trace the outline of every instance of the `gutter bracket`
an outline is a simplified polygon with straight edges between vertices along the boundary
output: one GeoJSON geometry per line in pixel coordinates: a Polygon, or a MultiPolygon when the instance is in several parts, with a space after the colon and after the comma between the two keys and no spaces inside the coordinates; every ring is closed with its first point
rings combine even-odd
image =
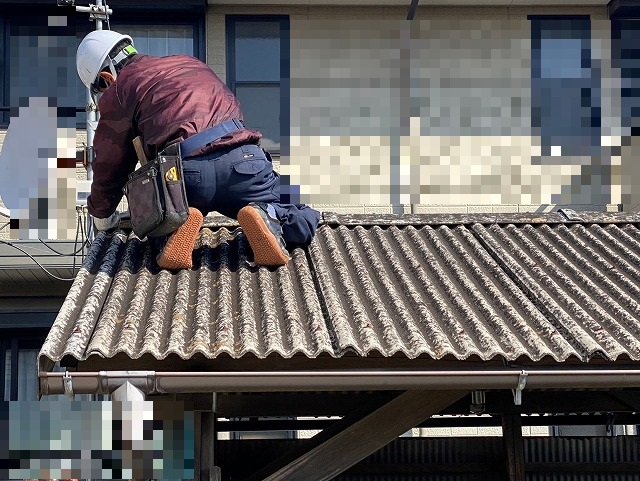
{"type": "Polygon", "coordinates": [[[65,371],[63,378],[63,382],[65,394],[70,400],[73,400],[75,396],[73,389],[72,380],[72,378],[68,371],[65,371]]]}
{"type": "Polygon", "coordinates": [[[522,370],[520,374],[519,373],[518,383],[516,388],[512,390],[514,398],[514,404],[519,407],[522,403],[522,392],[526,385],[528,374],[525,370],[522,370]]]}

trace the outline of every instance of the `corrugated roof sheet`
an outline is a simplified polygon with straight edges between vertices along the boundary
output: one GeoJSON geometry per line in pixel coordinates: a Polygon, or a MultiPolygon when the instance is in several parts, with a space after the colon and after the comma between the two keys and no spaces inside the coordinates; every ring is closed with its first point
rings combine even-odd
{"type": "Polygon", "coordinates": [[[149,243],[123,233],[97,236],[41,351],[41,360],[58,361],[67,354],[81,361],[95,355],[110,358],[121,352],[133,360],[147,353],[160,360],[173,353],[186,360],[198,352],[210,359],[225,353],[237,359],[250,353],[261,359],[274,353],[286,358],[299,354],[312,358],[326,353],[336,358],[354,352],[363,357],[376,352],[386,357],[401,353],[412,359],[421,355],[437,359],[450,355],[462,360],[474,355],[484,360],[500,357],[511,361],[523,356],[536,361],[548,356],[559,362],[573,356],[585,361],[598,353],[611,361],[622,355],[640,361],[640,217],[629,217],[634,222],[560,222],[556,214],[513,223],[474,222],[472,217],[458,220],[411,217],[422,222],[394,221],[374,225],[354,217],[321,225],[309,249],[295,249],[291,263],[278,269],[251,266],[247,261],[250,251],[240,228],[232,226],[202,229],[194,253],[194,269],[175,272],[157,270],[149,243]]]}

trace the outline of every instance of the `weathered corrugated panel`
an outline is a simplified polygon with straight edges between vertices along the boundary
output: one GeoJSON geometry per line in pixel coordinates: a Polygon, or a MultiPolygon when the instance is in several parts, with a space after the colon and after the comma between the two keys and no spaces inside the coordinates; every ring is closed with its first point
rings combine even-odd
{"type": "MultiPolygon", "coordinates": [[[[475,437],[446,438],[399,438],[366,458],[352,469],[336,477],[335,481],[493,481],[504,480],[504,448],[500,437],[479,438],[475,437]]],[[[579,438],[529,437],[523,438],[525,467],[529,467],[524,481],[640,481],[640,473],[631,472],[619,473],[608,472],[606,467],[618,467],[638,462],[640,454],[640,438],[632,436],[579,438]],[[534,463],[546,462],[567,463],[563,473],[542,473],[533,469],[534,463]],[[585,474],[576,469],[572,472],[572,467],[580,467],[584,462],[603,463],[596,472],[585,474]]],[[[243,479],[303,440],[263,440],[222,441],[217,445],[219,464],[224,476],[232,480],[243,479]]]]}
{"type": "MultiPolygon", "coordinates": [[[[616,437],[599,437],[535,438],[524,438],[524,453],[525,461],[531,463],[559,462],[573,464],[578,466],[583,463],[613,463],[621,465],[628,463],[638,463],[640,459],[640,438],[633,436],[620,436],[616,437]]],[[[527,474],[527,481],[640,481],[640,473],[636,472],[616,473],[603,471],[601,472],[577,473],[555,473],[531,472],[527,474]]]]}
{"type": "Polygon", "coordinates": [[[211,359],[224,353],[236,358],[252,353],[261,359],[274,352],[287,358],[299,353],[312,358],[325,352],[337,358],[351,351],[363,356],[376,351],[387,357],[400,352],[411,358],[424,354],[437,359],[449,354],[463,360],[474,354],[485,360],[500,356],[511,361],[523,355],[535,361],[548,355],[559,362],[573,355],[585,360],[598,352],[611,361],[623,353],[640,360],[640,233],[634,224],[537,224],[518,225],[350,226],[322,225],[308,250],[296,249],[289,265],[276,269],[257,268],[247,263],[248,246],[240,229],[203,229],[197,242],[193,269],[173,273],[157,269],[149,243],[122,236],[98,236],[40,354],[55,362],[68,353],[81,361],[94,354],[110,358],[121,351],[134,360],[147,353],[160,360],[173,353],[186,360],[198,352],[211,359]]]}
{"type": "Polygon", "coordinates": [[[561,225],[554,228],[548,225],[517,227],[511,224],[504,227],[474,225],[473,229],[495,256],[501,260],[501,265],[518,283],[531,299],[537,299],[539,309],[586,359],[599,352],[612,360],[624,353],[637,360],[640,356],[640,244],[633,236],[637,229],[626,227],[631,235],[616,225],[601,226],[595,224],[588,226],[578,224],[570,226],[561,225]]]}
{"type": "Polygon", "coordinates": [[[426,353],[436,359],[451,353],[461,360],[475,354],[486,360],[500,354],[512,360],[523,354],[535,360],[549,354],[557,359],[565,359],[574,352],[567,342],[510,280],[465,227],[427,226],[419,229],[409,226],[403,229],[393,226],[387,229],[340,226],[334,229],[322,229],[318,234],[320,242],[313,244],[309,250],[327,310],[327,321],[341,351],[351,347],[361,356],[375,350],[388,356],[401,351],[411,358],[426,353]]]}

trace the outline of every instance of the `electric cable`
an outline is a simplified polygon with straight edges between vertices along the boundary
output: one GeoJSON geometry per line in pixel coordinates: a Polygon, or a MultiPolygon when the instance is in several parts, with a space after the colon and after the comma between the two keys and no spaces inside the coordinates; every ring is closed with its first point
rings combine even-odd
{"type": "MultiPolygon", "coordinates": [[[[46,243],[46,242],[41,239],[38,239],[43,245],[58,256],[63,257],[70,257],[75,256],[81,253],[83,256],[84,248],[91,243],[87,240],[83,240],[82,244],[78,249],[71,253],[64,253],[60,252],[46,243]]],[[[77,238],[74,244],[74,250],[77,244],[77,238]]]]}
{"type": "Polygon", "coordinates": [[[84,222],[86,222],[86,217],[82,215],[78,212],[77,218],[76,237],[74,243],[74,248],[75,250],[71,253],[63,253],[57,250],[49,245],[44,241],[42,239],[38,239],[41,243],[51,251],[60,256],[69,257],[74,256],[74,257],[80,253],[82,255],[82,259],[84,262],[84,248],[91,244],[90,240],[85,236],[84,226],[84,222]],[[78,241],[78,235],[80,232],[80,238],[82,242],[79,248],[76,249],[78,241]]]}
{"type": "MultiPolygon", "coordinates": [[[[85,232],[83,222],[86,221],[86,217],[82,215],[78,211],[76,233],[76,237],[74,242],[73,253],[69,254],[61,253],[49,245],[41,239],[37,240],[56,255],[66,257],[73,256],[73,263],[72,272],[73,278],[63,278],[55,275],[46,268],[32,255],[13,243],[0,239],[0,243],[8,245],[22,252],[35,262],[46,274],[58,280],[69,282],[75,280],[76,270],[76,256],[78,253],[82,253],[82,260],[84,263],[84,248],[92,243],[85,236],[85,232]],[[81,244],[78,249],[78,237],[80,237],[81,244]]],[[[4,229],[11,222],[6,222],[0,229],[4,229]]]]}
{"type": "Polygon", "coordinates": [[[14,248],[20,251],[26,255],[30,258],[49,276],[58,280],[71,282],[75,280],[75,278],[62,278],[52,273],[41,264],[37,259],[20,247],[10,242],[0,239],[0,243],[2,243],[14,248]]]}

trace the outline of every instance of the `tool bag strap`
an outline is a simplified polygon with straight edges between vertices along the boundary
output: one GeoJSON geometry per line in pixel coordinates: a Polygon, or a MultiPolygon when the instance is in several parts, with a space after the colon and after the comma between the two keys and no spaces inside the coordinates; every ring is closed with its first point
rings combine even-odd
{"type": "Polygon", "coordinates": [[[239,119],[235,118],[216,125],[194,135],[189,137],[179,144],[180,151],[180,155],[183,160],[191,156],[194,151],[214,142],[226,135],[237,130],[245,129],[243,122],[239,119]]]}

